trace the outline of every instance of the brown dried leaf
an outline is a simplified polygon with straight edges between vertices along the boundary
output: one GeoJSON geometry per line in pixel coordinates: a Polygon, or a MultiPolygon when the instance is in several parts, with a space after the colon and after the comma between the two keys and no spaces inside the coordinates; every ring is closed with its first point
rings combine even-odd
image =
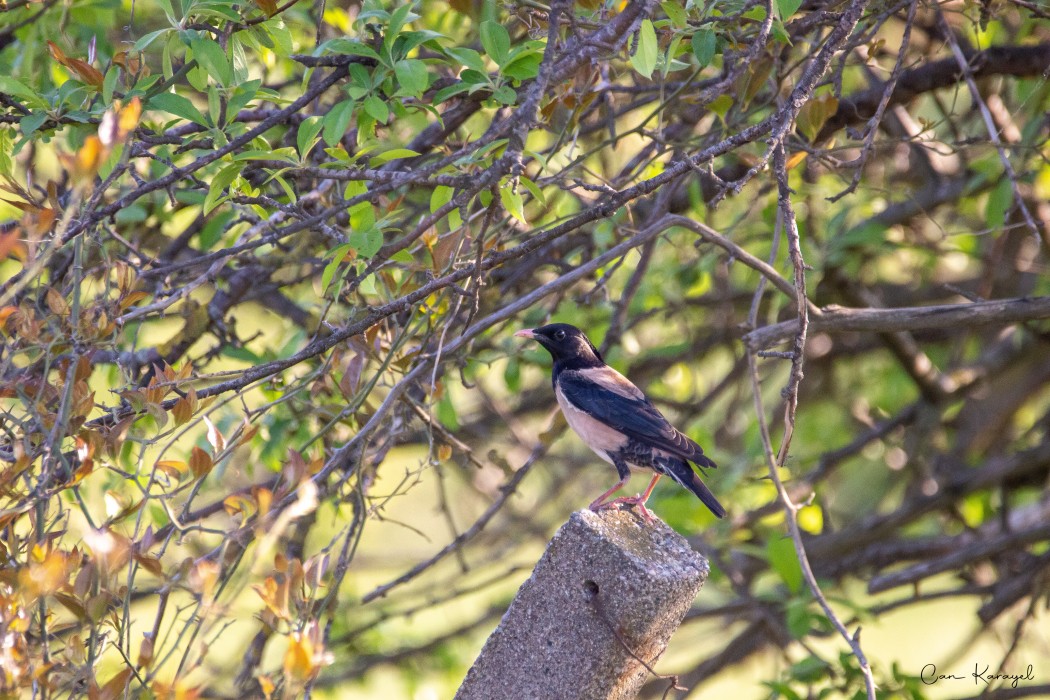
{"type": "Polygon", "coordinates": [[[71,58],[67,56],[52,42],[48,41],[49,50],[53,58],[73,73],[77,79],[100,90],[104,81],[104,77],[102,73],[87,62],[81,59],[71,58]]]}
{"type": "Polygon", "coordinates": [[[115,65],[119,65],[129,73],[144,77],[150,75],[150,70],[148,66],[143,64],[141,53],[137,52],[130,54],[126,51],[120,51],[113,56],[112,61],[115,65]]]}
{"type": "Polygon", "coordinates": [[[136,562],[154,576],[161,577],[163,576],[163,567],[159,559],[151,555],[139,554],[134,554],[133,557],[136,562]]]}
{"type": "Polygon", "coordinates": [[[102,688],[99,695],[99,700],[115,700],[124,696],[126,687],[134,669],[129,667],[125,667],[113,678],[105,684],[102,688]]]}
{"type": "Polygon", "coordinates": [[[171,413],[175,421],[176,426],[181,426],[188,422],[192,417],[193,413],[190,401],[186,398],[179,398],[171,409],[171,413]]]}
{"type": "Polygon", "coordinates": [[[194,476],[199,479],[204,477],[210,472],[214,465],[211,457],[208,453],[198,446],[192,448],[189,464],[190,469],[194,476]]]}
{"type": "Polygon", "coordinates": [[[796,119],[796,127],[809,141],[813,141],[829,118],[835,114],[838,108],[838,100],[833,94],[827,94],[820,97],[815,97],[804,104],[800,110],[796,119]]]}
{"type": "Polygon", "coordinates": [[[207,416],[203,416],[203,420],[207,427],[206,439],[213,449],[213,453],[217,454],[223,451],[226,446],[226,441],[221,433],[207,416]]]}
{"type": "Polygon", "coordinates": [[[149,296],[145,291],[133,291],[122,298],[119,302],[119,307],[122,312],[149,296]]]}
{"type": "Polygon", "coordinates": [[[50,231],[53,224],[57,217],[57,213],[55,209],[33,206],[27,206],[21,219],[21,225],[24,231],[33,239],[38,239],[42,237],[50,231]]]}
{"type": "Polygon", "coordinates": [[[154,647],[153,638],[150,633],[146,633],[141,644],[136,663],[138,668],[148,668],[152,663],[154,656],[154,647]]]}
{"type": "Polygon", "coordinates": [[[256,5],[265,13],[267,17],[272,17],[276,13],[278,8],[277,5],[276,0],[254,0],[256,5]]]}
{"type": "Polygon", "coordinates": [[[46,302],[50,310],[56,315],[62,317],[67,317],[70,313],[70,308],[63,295],[59,291],[52,287],[47,290],[45,297],[46,302]]]}

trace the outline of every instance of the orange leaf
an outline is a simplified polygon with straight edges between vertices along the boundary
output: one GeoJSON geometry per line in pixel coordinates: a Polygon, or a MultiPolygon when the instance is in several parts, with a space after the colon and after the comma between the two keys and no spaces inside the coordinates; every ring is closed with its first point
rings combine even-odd
{"type": "Polygon", "coordinates": [[[85,61],[73,58],[68,60],[67,67],[77,76],[79,80],[100,90],[104,81],[104,77],[102,73],[85,61]]]}
{"type": "Polygon", "coordinates": [[[50,230],[52,225],[57,217],[57,213],[54,209],[31,206],[24,208],[24,214],[21,220],[21,223],[26,233],[35,238],[40,238],[50,230]]]}
{"type": "Polygon", "coordinates": [[[300,633],[293,633],[284,657],[283,669],[286,677],[293,682],[306,680],[315,672],[314,651],[311,640],[300,633]]]}
{"type": "Polygon", "coordinates": [[[214,465],[211,456],[205,451],[196,445],[192,449],[189,464],[190,469],[196,478],[202,478],[208,474],[214,465]]]}
{"type": "Polygon", "coordinates": [[[142,111],[142,106],[141,101],[138,97],[134,97],[129,103],[120,109],[118,117],[118,128],[123,140],[130,134],[137,127],[142,111]]]}
{"type": "Polygon", "coordinates": [[[241,494],[234,494],[225,498],[223,502],[224,508],[229,515],[233,516],[239,514],[250,515],[255,509],[255,502],[250,498],[241,494]]]}
{"type": "Polygon", "coordinates": [[[112,60],[114,64],[118,65],[125,69],[129,73],[137,75],[141,73],[143,77],[148,76],[150,72],[148,66],[144,66],[141,57],[141,53],[130,54],[124,50],[114,55],[112,60]]]}
{"type": "Polygon", "coordinates": [[[171,410],[177,426],[181,426],[189,421],[193,414],[192,408],[190,402],[187,398],[179,398],[171,410]]]}
{"type": "Polygon", "coordinates": [[[155,467],[170,477],[177,480],[190,471],[189,465],[183,461],[173,460],[161,460],[156,463],[155,467]]]}
{"type": "Polygon", "coordinates": [[[19,587],[27,598],[34,601],[41,596],[53,594],[59,590],[67,581],[72,568],[70,558],[65,552],[53,551],[43,556],[37,561],[19,571],[18,577],[19,587]]]}
{"type": "Polygon", "coordinates": [[[74,178],[82,183],[93,178],[109,153],[97,136],[89,135],[82,146],[73,157],[61,153],[60,158],[66,168],[74,178]]]}
{"type": "Polygon", "coordinates": [[[238,446],[246,444],[257,434],[258,430],[257,426],[250,426],[250,425],[244,428],[243,432],[237,442],[238,446]]]}
{"type": "Polygon", "coordinates": [[[116,700],[124,695],[124,691],[128,681],[133,671],[130,667],[126,667],[103,686],[99,695],[100,700],[116,700]]]}
{"type": "MultiPolygon", "coordinates": [[[[14,306],[7,306],[0,309],[0,328],[3,328],[12,314],[18,312],[18,307],[14,306]]],[[[2,259],[3,255],[0,255],[0,259],[2,259]]]]}
{"type": "Polygon", "coordinates": [[[61,64],[64,66],[68,59],[58,46],[51,41],[47,42],[51,56],[61,64]]]}
{"type": "Polygon", "coordinates": [[[80,81],[91,85],[97,88],[101,88],[104,80],[102,73],[85,61],[81,59],[71,58],[67,56],[52,42],[48,40],[49,51],[52,57],[62,65],[71,71],[80,81]]]}
{"type": "Polygon", "coordinates": [[[145,291],[132,291],[120,300],[119,305],[121,311],[123,311],[149,296],[145,291]]]}
{"type": "MultiPolygon", "coordinates": [[[[15,226],[8,230],[0,232],[0,262],[6,259],[9,255],[13,253],[17,256],[17,249],[25,250],[25,244],[21,242],[19,234],[22,232],[19,227],[15,226]]],[[[25,252],[17,257],[24,258],[25,252]]]]}
{"type": "Polygon", "coordinates": [[[121,107],[119,101],[114,104],[114,108],[104,114],[98,130],[99,138],[106,147],[111,147],[124,142],[137,125],[142,111],[140,100],[136,96],[125,106],[121,107]]]}
{"type": "Polygon", "coordinates": [[[272,17],[277,11],[277,5],[275,0],[255,0],[255,2],[268,17],[272,17]]]}

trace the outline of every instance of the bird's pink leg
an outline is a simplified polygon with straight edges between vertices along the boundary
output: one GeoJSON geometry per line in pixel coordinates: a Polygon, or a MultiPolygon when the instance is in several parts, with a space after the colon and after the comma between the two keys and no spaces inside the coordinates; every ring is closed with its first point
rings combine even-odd
{"type": "Polygon", "coordinates": [[[627,484],[629,477],[623,479],[591,503],[589,507],[592,511],[596,511],[623,506],[637,506],[643,518],[650,523],[654,522],[654,517],[645,505],[662,474],[655,474],[644,493],[633,497],[621,497],[608,502],[604,500],[627,484]]]}
{"type": "Polygon", "coordinates": [[[637,506],[641,515],[646,521],[650,523],[654,522],[654,517],[645,505],[661,476],[661,474],[655,474],[644,493],[633,497],[623,497],[613,500],[602,507],[612,507],[621,505],[628,506],[637,506]]]}
{"type": "Polygon", "coordinates": [[[609,502],[604,502],[608,497],[626,485],[631,477],[629,473],[611,488],[602,494],[589,505],[589,509],[593,511],[597,511],[609,508],[614,507],[617,501],[609,502]]]}

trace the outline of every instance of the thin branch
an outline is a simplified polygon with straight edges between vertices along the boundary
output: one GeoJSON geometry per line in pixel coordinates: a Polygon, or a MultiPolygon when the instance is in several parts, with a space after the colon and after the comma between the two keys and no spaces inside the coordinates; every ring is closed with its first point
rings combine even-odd
{"type": "MultiPolygon", "coordinates": [[[[1050,318],[1050,296],[907,308],[875,309],[858,309],[826,306],[812,321],[812,331],[827,333],[860,332],[888,332],[955,328],[963,324],[967,327],[1019,323],[1050,318]]],[[[795,328],[795,321],[787,321],[755,329],[744,336],[745,343],[753,350],[765,349],[789,339],[795,328]]]]}

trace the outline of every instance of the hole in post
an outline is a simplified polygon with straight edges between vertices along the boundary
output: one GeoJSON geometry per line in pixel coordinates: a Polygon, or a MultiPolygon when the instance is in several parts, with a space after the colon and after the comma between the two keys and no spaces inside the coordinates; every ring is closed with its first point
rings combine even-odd
{"type": "Polygon", "coordinates": [[[599,593],[599,586],[594,580],[587,580],[583,582],[583,587],[585,595],[588,600],[594,599],[599,593]]]}

